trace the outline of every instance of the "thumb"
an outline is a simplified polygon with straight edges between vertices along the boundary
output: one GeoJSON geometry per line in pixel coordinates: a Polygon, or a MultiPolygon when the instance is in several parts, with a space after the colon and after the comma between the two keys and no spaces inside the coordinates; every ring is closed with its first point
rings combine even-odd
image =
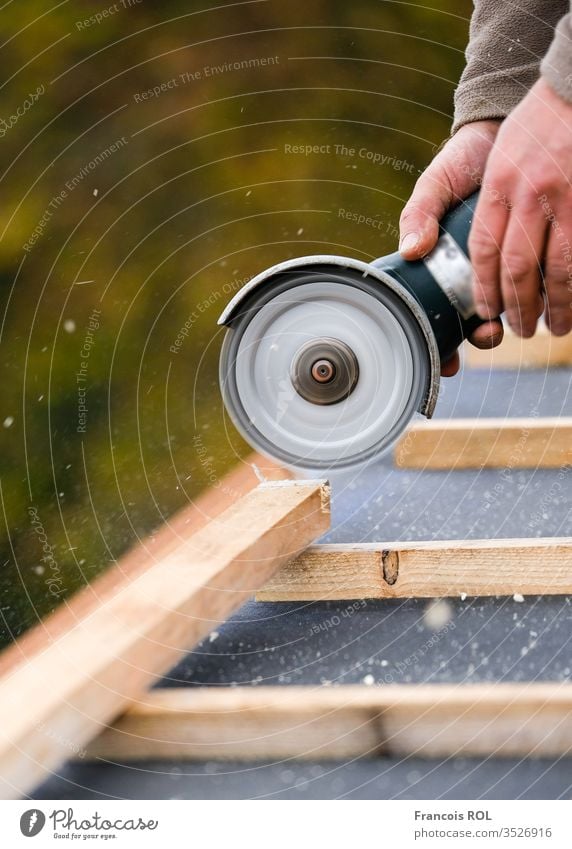
{"type": "Polygon", "coordinates": [[[427,254],[437,243],[439,231],[439,222],[445,213],[457,198],[453,193],[445,169],[437,159],[427,169],[417,181],[412,194],[400,217],[400,240],[399,249],[404,258],[410,260],[417,259],[427,254]]]}
{"type": "Polygon", "coordinates": [[[466,124],[449,140],[417,181],[411,197],[403,211],[400,220],[400,251],[405,259],[417,259],[428,253],[437,242],[440,220],[453,204],[470,195],[480,184],[487,160],[500,128],[500,120],[487,120],[466,124]]]}

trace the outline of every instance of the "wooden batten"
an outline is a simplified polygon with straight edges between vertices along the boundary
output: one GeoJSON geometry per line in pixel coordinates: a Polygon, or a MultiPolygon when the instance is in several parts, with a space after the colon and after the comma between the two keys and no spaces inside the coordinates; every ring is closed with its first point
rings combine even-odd
{"type": "Polygon", "coordinates": [[[257,594],[257,601],[298,601],[407,598],[414,597],[452,597],[572,594],[572,538],[404,542],[312,546],[295,559],[280,569],[257,594]]]}
{"type": "Polygon", "coordinates": [[[3,779],[4,797],[21,795],[50,773],[57,764],[82,747],[133,700],[141,697],[157,676],[169,670],[185,652],[238,607],[271,577],[273,573],[323,533],[329,526],[329,489],[322,481],[263,483],[219,516],[164,555],[26,661],[13,666],[0,680],[0,773],[3,779]]]}
{"type": "Polygon", "coordinates": [[[466,367],[486,369],[541,369],[572,366],[572,334],[560,337],[552,336],[544,324],[540,324],[534,336],[528,339],[523,339],[512,332],[509,328],[505,327],[505,333],[502,343],[494,349],[482,350],[476,348],[468,342],[463,346],[463,362],[466,367]]]}
{"type": "Polygon", "coordinates": [[[395,449],[395,462],[398,467],[427,470],[475,469],[488,468],[547,468],[558,469],[572,464],[572,417],[538,418],[527,418],[439,419],[423,422],[416,422],[400,439],[395,449]]]}
{"type": "Polygon", "coordinates": [[[195,760],[241,760],[324,759],[343,760],[384,755],[440,758],[452,756],[558,757],[572,753],[572,684],[489,684],[470,685],[401,685],[318,687],[182,688],[152,691],[143,702],[132,706],[116,725],[92,742],[85,757],[116,762],[144,759],[195,760]]]}

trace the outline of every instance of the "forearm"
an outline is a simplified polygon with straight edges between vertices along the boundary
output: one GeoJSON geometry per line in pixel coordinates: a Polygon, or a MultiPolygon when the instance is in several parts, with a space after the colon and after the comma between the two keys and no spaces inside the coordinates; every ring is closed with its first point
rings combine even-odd
{"type": "Polygon", "coordinates": [[[571,0],[475,0],[470,29],[470,38],[466,53],[467,63],[455,95],[455,110],[453,132],[463,125],[474,121],[505,118],[522,99],[539,76],[542,62],[542,72],[557,91],[568,90],[572,100],[572,43],[568,40],[572,31],[569,15],[571,0]]]}

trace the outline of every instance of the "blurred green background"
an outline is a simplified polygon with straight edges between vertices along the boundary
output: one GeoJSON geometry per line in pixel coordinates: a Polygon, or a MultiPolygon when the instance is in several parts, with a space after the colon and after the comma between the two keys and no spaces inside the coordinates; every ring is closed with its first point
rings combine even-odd
{"type": "Polygon", "coordinates": [[[269,0],[224,6],[185,1],[45,4],[32,0],[5,5],[0,12],[2,71],[0,111],[0,267],[3,388],[0,413],[2,526],[0,588],[1,644],[7,643],[96,575],[135,542],[217,479],[248,450],[223,418],[216,379],[221,335],[215,320],[233,291],[264,266],[301,254],[332,251],[369,259],[395,249],[399,212],[418,175],[450,130],[453,90],[462,68],[471,2],[443,0],[438,11],[417,3],[321,0],[290,4],[269,0]],[[376,217],[376,228],[351,221],[352,214],[376,217]],[[317,144],[319,151],[293,152],[317,144]]]}

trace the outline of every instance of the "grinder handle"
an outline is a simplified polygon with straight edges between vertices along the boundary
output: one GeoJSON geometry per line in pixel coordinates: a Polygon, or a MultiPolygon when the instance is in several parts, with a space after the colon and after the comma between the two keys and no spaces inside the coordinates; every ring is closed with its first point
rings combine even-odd
{"type": "Polygon", "coordinates": [[[454,353],[460,344],[481,324],[486,323],[475,314],[472,287],[472,270],[469,257],[468,244],[469,235],[479,194],[475,192],[458,206],[446,214],[440,223],[439,239],[434,249],[422,260],[406,261],[398,252],[375,261],[373,265],[398,279],[417,299],[427,314],[436,338],[442,362],[446,362],[454,353]]]}
{"type": "MultiPolygon", "coordinates": [[[[448,234],[461,249],[469,261],[467,268],[471,273],[469,284],[466,288],[461,288],[465,285],[460,278],[453,282],[452,291],[465,297],[466,308],[461,315],[461,322],[464,338],[469,337],[476,328],[488,321],[480,318],[476,313],[474,307],[474,297],[472,288],[472,267],[470,267],[470,255],[468,245],[469,236],[480,191],[476,191],[457,207],[446,214],[440,224],[440,240],[448,234]]],[[[424,262],[431,264],[431,259],[424,262]]]]}

